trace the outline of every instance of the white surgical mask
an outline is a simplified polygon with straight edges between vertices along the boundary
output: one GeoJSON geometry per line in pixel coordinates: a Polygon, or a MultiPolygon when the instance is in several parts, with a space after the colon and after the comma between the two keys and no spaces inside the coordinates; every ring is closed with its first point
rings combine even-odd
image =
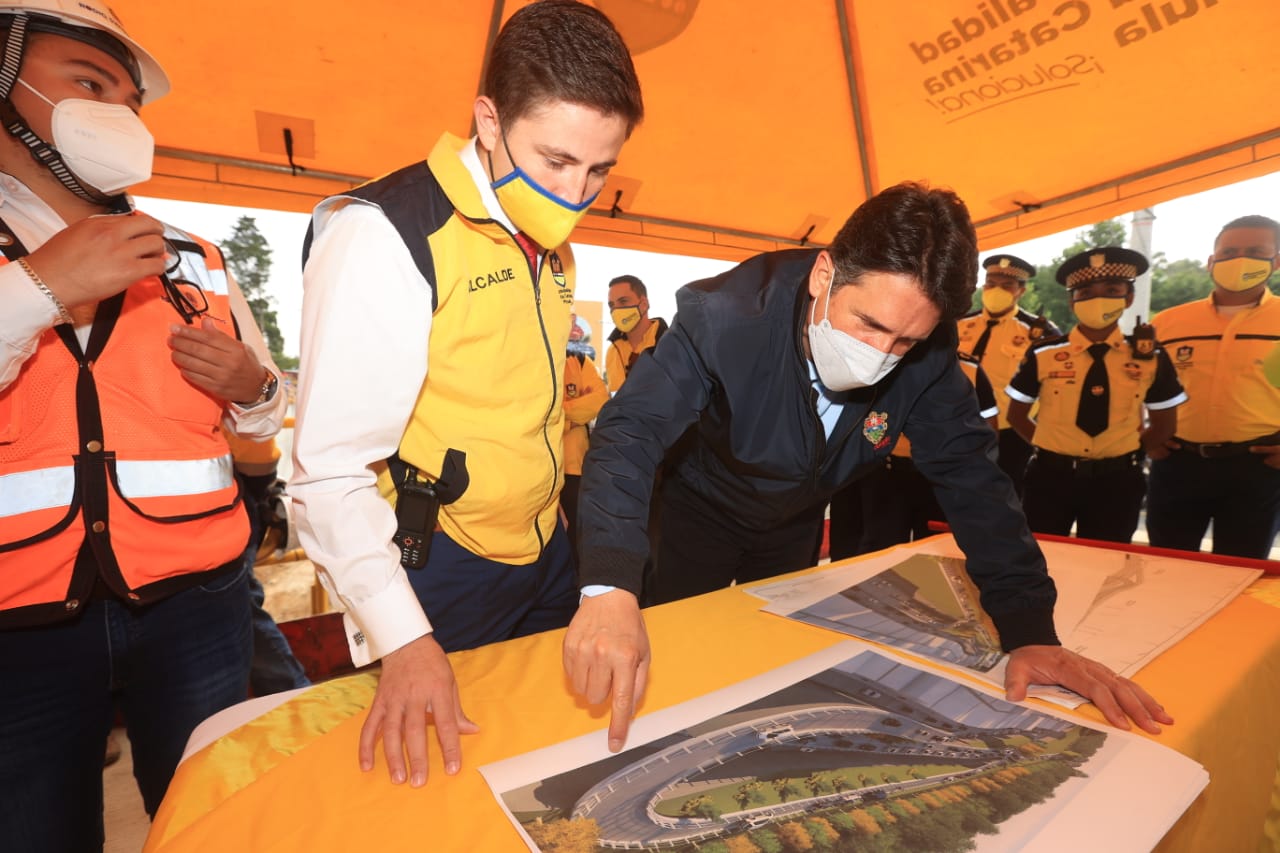
{"type": "Polygon", "coordinates": [[[819,378],[825,387],[833,391],[845,391],[874,385],[887,376],[900,361],[901,356],[883,352],[832,326],[829,321],[830,294],[829,290],[822,320],[815,323],[816,297],[812,304],[808,333],[812,358],[819,378]]]}
{"type": "Polygon", "coordinates": [[[109,196],[151,178],[154,155],[154,139],[141,120],[130,108],[124,105],[102,103],[86,99],[68,98],[55,103],[20,78],[18,82],[53,107],[52,122],[52,144],[65,164],[79,181],[109,196]]]}

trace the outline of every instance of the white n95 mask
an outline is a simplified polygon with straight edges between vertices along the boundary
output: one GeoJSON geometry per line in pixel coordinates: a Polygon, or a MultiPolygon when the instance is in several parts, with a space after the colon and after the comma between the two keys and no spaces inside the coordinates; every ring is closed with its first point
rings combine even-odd
{"type": "Polygon", "coordinates": [[[845,391],[874,385],[888,375],[901,360],[901,356],[883,352],[832,326],[829,321],[830,293],[828,289],[824,318],[815,324],[816,297],[813,301],[808,331],[811,353],[819,378],[825,387],[833,391],[845,391]]]}
{"type": "Polygon", "coordinates": [[[53,107],[52,122],[52,145],[78,180],[109,196],[151,178],[154,155],[154,139],[136,113],[125,105],[102,103],[88,99],[68,98],[55,103],[23,80],[17,79],[19,83],[53,107]]]}

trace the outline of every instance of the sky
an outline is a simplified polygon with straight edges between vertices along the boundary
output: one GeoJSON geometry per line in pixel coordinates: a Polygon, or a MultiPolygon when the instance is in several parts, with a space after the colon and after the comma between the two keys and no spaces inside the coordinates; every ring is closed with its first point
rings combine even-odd
{"type": "MultiPolygon", "coordinates": [[[[239,208],[138,197],[139,209],[217,243],[229,237],[239,216],[251,215],[273,251],[273,266],[267,290],[274,301],[287,355],[297,355],[302,298],[301,247],[309,218],[305,214],[246,208],[239,208]]],[[[1169,261],[1188,258],[1204,261],[1212,251],[1212,241],[1221,225],[1238,216],[1258,213],[1280,220],[1280,172],[1156,205],[1152,239],[1152,253],[1163,252],[1169,261]]],[[[607,283],[612,277],[625,273],[637,276],[647,284],[652,316],[672,317],[675,311],[674,291],[684,283],[714,275],[732,266],[730,262],[575,244],[574,251],[578,269],[577,297],[582,300],[607,301],[607,283]]],[[[1008,251],[1038,265],[1047,264],[1086,228],[1082,227],[1010,246],[993,247],[982,255],[1008,251]]],[[[593,337],[599,343],[611,329],[607,326],[593,337]]],[[[1120,218],[1128,225],[1132,216],[1120,218]]]]}

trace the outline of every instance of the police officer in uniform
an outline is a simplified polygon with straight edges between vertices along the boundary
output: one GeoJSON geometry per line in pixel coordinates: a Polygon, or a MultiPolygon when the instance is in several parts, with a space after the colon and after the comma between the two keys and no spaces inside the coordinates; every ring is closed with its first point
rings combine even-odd
{"type": "Polygon", "coordinates": [[[1215,288],[1208,298],[1167,309],[1157,317],[1163,342],[1191,399],[1179,415],[1178,436],[1169,443],[1169,457],[1153,461],[1147,523],[1152,545],[1196,551],[1212,519],[1214,553],[1266,559],[1280,523],[1280,354],[1280,301],[1266,286],[1280,261],[1280,223],[1263,216],[1247,216],[1229,222],[1217,237],[1209,265],[1215,288]],[[1268,379],[1268,366],[1277,382],[1268,379]]]}
{"type": "Polygon", "coordinates": [[[1081,538],[1129,543],[1135,530],[1146,489],[1144,450],[1158,453],[1177,428],[1176,407],[1187,399],[1167,354],[1157,345],[1152,327],[1140,324],[1132,336],[1124,336],[1118,328],[1119,318],[1134,299],[1133,281],[1149,267],[1145,256],[1117,246],[1086,250],[1066,260],[1057,271],[1056,280],[1068,288],[1072,309],[1079,323],[1068,335],[1034,344],[1008,387],[1010,424],[1035,448],[1025,478],[1024,508],[1032,531],[1068,536],[1074,523],[1081,538]],[[1031,420],[1031,405],[1039,400],[1038,419],[1031,420]],[[1143,430],[1144,405],[1150,424],[1143,430]]]}
{"type": "Polygon", "coordinates": [[[983,263],[985,279],[981,292],[982,308],[958,320],[959,349],[978,361],[989,378],[995,391],[998,407],[997,428],[999,436],[998,461],[1021,496],[1024,474],[1032,448],[1010,425],[1008,418],[1009,398],[1004,390],[1017,371],[1030,345],[1043,339],[1059,336],[1061,332],[1043,316],[1034,315],[1017,305],[1025,291],[1027,281],[1035,275],[1036,267],[1015,255],[998,254],[988,257],[983,263]]]}

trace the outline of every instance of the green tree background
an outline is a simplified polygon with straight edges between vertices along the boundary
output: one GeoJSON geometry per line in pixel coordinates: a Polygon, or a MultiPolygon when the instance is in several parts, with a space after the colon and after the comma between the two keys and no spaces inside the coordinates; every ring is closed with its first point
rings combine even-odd
{"type": "Polygon", "coordinates": [[[251,216],[241,216],[233,227],[232,234],[220,244],[228,270],[238,283],[260,329],[275,363],[282,369],[295,369],[299,359],[283,353],[283,336],[280,330],[273,299],[266,290],[272,264],[272,250],[251,216]]]}
{"type": "MultiPolygon", "coordinates": [[[[1039,265],[1036,274],[1028,283],[1026,292],[1020,301],[1020,306],[1031,313],[1042,314],[1065,333],[1077,324],[1068,302],[1066,289],[1055,280],[1056,270],[1066,259],[1088,249],[1109,246],[1125,246],[1127,242],[1127,226],[1118,218],[1097,223],[1076,233],[1074,242],[1067,246],[1048,263],[1039,265]]],[[[1150,313],[1152,317],[1167,308],[1207,297],[1214,287],[1204,260],[1187,259],[1168,260],[1164,253],[1157,252],[1152,259],[1150,313]]],[[[1268,288],[1280,295],[1280,276],[1274,275],[1268,288]]],[[[974,311],[981,307],[980,290],[974,296],[974,311]]],[[[1206,260],[1212,248],[1206,243],[1204,254],[1206,260]]]]}

